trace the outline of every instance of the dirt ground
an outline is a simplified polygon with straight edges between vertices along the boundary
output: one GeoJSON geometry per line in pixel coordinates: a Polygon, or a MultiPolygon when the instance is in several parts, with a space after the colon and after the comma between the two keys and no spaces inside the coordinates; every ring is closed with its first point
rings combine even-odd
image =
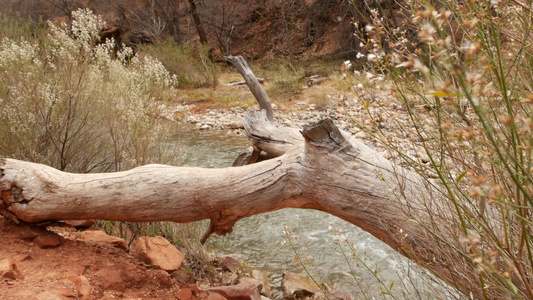
{"type": "MultiPolygon", "coordinates": [[[[112,244],[103,242],[88,242],[72,240],[60,237],[60,245],[52,248],[40,248],[32,239],[36,236],[45,236],[49,235],[44,228],[38,228],[27,225],[16,225],[0,216],[0,261],[11,259],[24,278],[16,279],[0,277],[0,299],[117,299],[121,298],[134,299],[176,299],[177,294],[183,287],[165,271],[152,269],[138,261],[131,253],[112,244]]],[[[193,290],[197,290],[196,286],[192,286],[193,290]]]]}

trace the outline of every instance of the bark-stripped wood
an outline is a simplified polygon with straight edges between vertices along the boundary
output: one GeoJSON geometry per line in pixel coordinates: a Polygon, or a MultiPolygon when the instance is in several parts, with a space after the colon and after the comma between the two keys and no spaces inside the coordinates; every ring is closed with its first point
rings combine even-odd
{"type": "Polygon", "coordinates": [[[273,120],[273,111],[270,98],[261,86],[259,82],[253,73],[246,61],[242,56],[226,56],[225,61],[232,63],[238,70],[245,80],[250,90],[258,102],[261,110],[265,109],[268,120],[273,120]]]}

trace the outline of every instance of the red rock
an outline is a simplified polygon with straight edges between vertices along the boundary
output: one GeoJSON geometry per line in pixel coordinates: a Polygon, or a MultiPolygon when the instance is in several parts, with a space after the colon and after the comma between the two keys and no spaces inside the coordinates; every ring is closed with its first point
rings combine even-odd
{"type": "Polygon", "coordinates": [[[260,290],[262,285],[262,283],[256,280],[250,279],[240,282],[236,285],[228,286],[223,286],[208,288],[207,291],[211,293],[212,292],[218,293],[224,297],[229,300],[261,300],[260,290]]]}
{"type": "Polygon", "coordinates": [[[17,266],[14,260],[7,258],[9,259],[4,259],[0,260],[0,277],[11,279],[23,279],[24,277],[20,271],[19,271],[17,266]]]}
{"type": "Polygon", "coordinates": [[[69,280],[75,284],[77,295],[77,299],[84,300],[90,300],[91,298],[91,291],[92,289],[90,284],[88,280],[85,276],[82,275],[78,276],[72,276],[68,277],[69,280]]]}
{"type": "Polygon", "coordinates": [[[128,250],[128,246],[125,240],[118,237],[110,236],[103,230],[89,228],[88,230],[79,233],[79,239],[85,242],[92,243],[112,244],[114,246],[127,251],[128,250]]]}
{"type": "Polygon", "coordinates": [[[218,263],[221,268],[226,271],[232,272],[234,273],[240,266],[240,262],[238,259],[231,256],[223,256],[223,257],[219,259],[218,263]]]}
{"type": "Polygon", "coordinates": [[[184,270],[178,269],[180,270],[175,271],[171,273],[171,277],[175,279],[180,283],[189,283],[193,278],[191,275],[184,270]]]}
{"type": "Polygon", "coordinates": [[[32,241],[39,236],[44,234],[48,232],[45,229],[36,227],[37,226],[24,225],[26,226],[20,226],[17,230],[17,234],[20,239],[28,241],[32,241]]]}
{"type": "Polygon", "coordinates": [[[131,247],[135,251],[138,258],[145,263],[151,265],[155,268],[164,270],[168,272],[172,272],[180,268],[185,256],[174,246],[163,237],[138,237],[133,243],[131,247]]]}
{"type": "Polygon", "coordinates": [[[172,281],[170,276],[169,273],[163,270],[155,270],[154,273],[156,278],[159,285],[159,287],[167,288],[171,286],[172,285],[172,281]]]}
{"type": "Polygon", "coordinates": [[[207,297],[206,300],[227,300],[227,298],[226,298],[220,294],[215,292],[212,292],[214,293],[210,293],[207,297]]]}
{"type": "Polygon", "coordinates": [[[34,239],[34,241],[33,241],[38,247],[43,249],[48,248],[54,248],[58,247],[61,243],[60,239],[58,235],[52,233],[48,233],[48,234],[41,235],[34,239]]]}
{"type": "Polygon", "coordinates": [[[192,298],[192,290],[189,288],[183,288],[176,294],[176,298],[178,298],[178,300],[191,300],[192,298]]]}

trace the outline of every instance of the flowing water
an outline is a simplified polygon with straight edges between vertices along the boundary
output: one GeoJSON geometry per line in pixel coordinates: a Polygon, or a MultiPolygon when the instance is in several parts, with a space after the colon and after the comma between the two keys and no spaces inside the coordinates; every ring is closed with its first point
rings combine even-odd
{"type": "MultiPolygon", "coordinates": [[[[419,269],[411,262],[398,254],[385,244],[355,226],[336,217],[316,210],[298,209],[285,209],[243,219],[236,223],[232,233],[224,237],[214,235],[207,241],[207,247],[217,256],[232,255],[250,264],[252,268],[262,270],[269,275],[275,298],[282,297],[280,289],[282,273],[305,273],[304,267],[295,258],[294,248],[304,262],[304,266],[318,283],[325,282],[334,291],[342,290],[352,293],[355,299],[390,298],[380,293],[392,288],[392,293],[403,298],[402,292],[413,293],[413,284],[419,292],[424,284],[419,269]],[[339,248],[335,243],[335,239],[347,240],[355,246],[357,257],[349,257],[339,254],[339,248]],[[297,246],[293,247],[284,243],[287,239],[284,225],[292,231],[291,237],[297,236],[297,246]]],[[[182,165],[215,168],[231,166],[236,157],[250,146],[245,137],[217,132],[200,132],[192,130],[180,134],[179,141],[182,165]]],[[[408,298],[428,298],[428,296],[411,294],[408,298]]]]}

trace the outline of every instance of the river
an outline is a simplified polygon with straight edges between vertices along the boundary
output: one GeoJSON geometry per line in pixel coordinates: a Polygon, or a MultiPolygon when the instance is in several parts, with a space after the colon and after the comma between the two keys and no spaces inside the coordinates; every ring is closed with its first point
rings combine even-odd
{"type": "MultiPolygon", "coordinates": [[[[275,298],[281,298],[281,277],[283,273],[305,273],[303,266],[295,258],[295,248],[304,262],[305,267],[318,283],[324,282],[334,291],[346,291],[352,293],[355,299],[395,298],[381,293],[390,291],[398,299],[409,298],[428,299],[432,297],[425,294],[433,288],[425,283],[426,276],[419,275],[422,271],[413,263],[398,254],[387,245],[355,226],[336,217],[316,210],[298,209],[285,209],[243,219],[236,223],[232,233],[224,237],[213,235],[205,245],[215,256],[232,255],[250,264],[254,268],[268,273],[275,298]],[[357,256],[347,258],[339,253],[335,239],[346,240],[355,246],[357,256]],[[286,243],[285,225],[290,229],[292,237],[297,236],[297,246],[292,247],[286,243]]],[[[214,168],[231,166],[236,157],[248,147],[249,143],[245,137],[218,131],[198,131],[190,128],[179,135],[181,165],[214,168]]]]}

